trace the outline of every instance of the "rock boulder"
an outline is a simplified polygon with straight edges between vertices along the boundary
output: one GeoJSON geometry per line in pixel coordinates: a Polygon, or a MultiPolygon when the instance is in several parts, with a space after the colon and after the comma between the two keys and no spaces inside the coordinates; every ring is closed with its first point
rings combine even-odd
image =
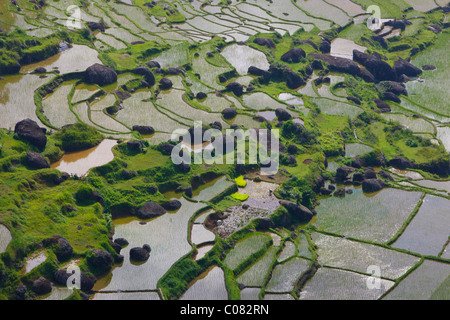
{"type": "Polygon", "coordinates": [[[117,81],[117,74],[115,70],[109,67],[96,63],[86,69],[85,74],[85,81],[88,83],[93,83],[102,86],[114,83],[117,81]]]}
{"type": "Polygon", "coordinates": [[[41,127],[34,121],[30,119],[24,119],[16,124],[14,132],[20,138],[27,141],[41,150],[45,148],[47,142],[47,138],[45,134],[47,129],[41,127]]]}

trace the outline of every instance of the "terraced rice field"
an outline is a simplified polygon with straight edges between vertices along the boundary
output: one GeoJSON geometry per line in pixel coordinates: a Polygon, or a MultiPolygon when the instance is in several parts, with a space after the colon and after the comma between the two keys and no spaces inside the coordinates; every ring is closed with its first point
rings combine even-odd
{"type": "MultiPolygon", "coordinates": [[[[14,274],[13,288],[0,286],[0,299],[10,296],[20,282],[31,288],[30,280],[22,274],[40,274],[42,265],[63,268],[50,251],[27,252],[48,237],[59,232],[77,245],[76,253],[86,269],[97,274],[92,300],[224,300],[228,299],[259,300],[450,299],[450,237],[448,161],[450,146],[450,118],[448,80],[448,16],[441,12],[447,1],[393,0],[339,0],[155,1],[132,0],[114,1],[47,0],[45,5],[19,0],[0,4],[0,240],[0,252],[6,257],[26,257],[21,276],[14,274]],[[171,162],[166,148],[178,140],[173,131],[192,127],[194,121],[201,121],[204,127],[277,129],[286,149],[281,153],[282,169],[270,176],[256,174],[255,167],[224,164],[192,164],[187,171],[171,162]],[[409,96],[401,95],[399,103],[385,99],[377,86],[381,79],[366,81],[356,70],[369,70],[361,64],[350,64],[354,49],[375,55],[391,66],[401,57],[424,71],[404,84],[409,96]],[[381,191],[367,193],[358,186],[332,185],[348,192],[342,197],[332,196],[315,183],[324,176],[328,188],[339,167],[367,154],[388,160],[378,165],[394,176],[381,191]],[[53,133],[81,121],[104,135],[98,146],[72,153],[62,149],[62,140],[53,133]],[[124,237],[130,243],[119,251],[124,260],[100,275],[88,260],[93,248],[106,248],[115,259],[119,259],[110,242],[124,237]],[[48,148],[39,150],[12,132],[17,122],[29,117],[47,131],[48,148]],[[366,24],[370,5],[380,6],[382,21],[410,19],[405,29],[383,26],[379,44],[366,24]],[[181,207],[148,220],[136,215],[143,202],[154,201],[165,206],[168,199],[180,201],[181,207]],[[118,79],[106,85],[88,83],[86,69],[96,63],[114,69],[118,79]],[[55,190],[61,182],[52,180],[58,171],[69,173],[68,189],[39,207],[33,203],[44,190],[55,190]],[[24,235],[35,218],[30,212],[45,212],[46,225],[56,226],[52,234],[24,235]],[[53,161],[50,169],[33,170],[25,152],[32,150],[53,161]],[[325,61],[307,54],[311,53],[341,58],[354,69],[337,72],[325,61]],[[282,198],[307,207],[308,222],[279,205],[282,198]],[[147,244],[151,247],[149,259],[139,263],[130,258],[130,249],[147,244]],[[415,167],[404,171],[390,166],[388,161],[399,156],[412,160],[415,167]],[[69,5],[79,6],[81,28],[69,27],[69,5]],[[370,289],[373,268],[380,270],[380,288],[370,289]],[[297,47],[306,51],[290,61],[280,57],[297,47]],[[90,187],[99,197],[80,200],[75,196],[90,187]],[[293,126],[274,111],[281,108],[294,119],[296,132],[292,134],[293,126]],[[337,142],[342,149],[327,160],[325,148],[337,142]],[[383,98],[392,112],[381,112],[375,105],[374,98],[383,98]],[[76,233],[93,226],[93,244],[76,233]],[[247,74],[251,65],[267,72],[264,77],[247,74]],[[154,134],[141,134],[134,126],[151,126],[154,134]],[[234,178],[244,176],[247,186],[237,189],[234,178]],[[128,146],[128,140],[141,140],[137,151],[128,146]],[[88,222],[82,220],[90,209],[94,213],[88,222]],[[224,115],[231,108],[237,112],[230,119],[224,115]],[[170,81],[169,88],[163,88],[163,78],[170,81]],[[245,195],[246,201],[236,200],[236,195],[245,195]],[[255,38],[266,39],[262,45],[255,38]]],[[[28,294],[35,299],[64,300],[75,293],[55,284],[47,295],[28,294]]]]}

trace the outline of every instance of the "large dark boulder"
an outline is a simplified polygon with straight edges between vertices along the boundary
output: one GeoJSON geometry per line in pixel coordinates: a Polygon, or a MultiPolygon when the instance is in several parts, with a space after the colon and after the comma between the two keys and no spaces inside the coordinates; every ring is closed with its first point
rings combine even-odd
{"type": "Polygon", "coordinates": [[[222,112],[223,117],[226,119],[233,119],[237,114],[237,110],[234,108],[225,108],[222,112]]]}
{"type": "Polygon", "coordinates": [[[84,78],[87,83],[93,83],[102,86],[114,83],[117,81],[117,74],[115,70],[109,67],[96,63],[86,69],[84,78]]]}
{"type": "Polygon", "coordinates": [[[128,245],[129,244],[128,240],[127,240],[124,238],[116,238],[114,241],[114,243],[118,244],[120,247],[124,247],[128,245]]]}
{"type": "Polygon", "coordinates": [[[39,67],[35,69],[32,73],[35,73],[40,74],[45,73],[47,72],[46,68],[42,67],[39,67]]]}
{"type": "Polygon", "coordinates": [[[414,166],[412,162],[404,158],[400,157],[398,158],[396,158],[389,160],[388,165],[398,169],[404,170],[408,168],[414,168],[414,166]]]}
{"type": "Polygon", "coordinates": [[[131,151],[137,152],[141,152],[143,149],[144,145],[143,145],[142,141],[130,140],[132,141],[127,141],[127,148],[131,151]]]}
{"type": "Polygon", "coordinates": [[[327,39],[323,38],[321,43],[319,49],[322,53],[330,53],[331,49],[331,42],[327,39]]]}
{"type": "Polygon", "coordinates": [[[162,152],[163,153],[167,155],[170,155],[171,154],[173,149],[175,146],[171,144],[167,143],[166,143],[159,145],[159,148],[162,152]]]}
{"type": "Polygon", "coordinates": [[[146,63],[149,68],[161,68],[160,64],[156,61],[150,61],[146,63]]]}
{"type": "Polygon", "coordinates": [[[283,72],[283,77],[286,82],[287,87],[291,89],[296,89],[306,84],[305,80],[298,74],[289,68],[285,68],[283,72]]]}
{"type": "Polygon", "coordinates": [[[306,57],[306,55],[305,51],[301,48],[294,48],[285,53],[281,56],[281,60],[286,62],[299,63],[301,59],[306,57]]]}
{"type": "Polygon", "coordinates": [[[154,128],[150,126],[138,125],[134,125],[132,128],[133,131],[136,131],[140,133],[141,134],[149,135],[155,133],[155,132],[154,128]]]}
{"type": "Polygon", "coordinates": [[[384,81],[379,84],[379,85],[383,87],[387,92],[390,92],[398,96],[399,95],[403,95],[408,96],[408,93],[405,85],[401,83],[394,81],[384,81]]]}
{"type": "Polygon", "coordinates": [[[24,285],[22,284],[18,286],[14,292],[13,296],[15,300],[24,300],[26,299],[27,287],[24,285]]]}
{"type": "Polygon", "coordinates": [[[141,75],[143,75],[145,80],[148,84],[149,88],[150,87],[154,85],[156,81],[154,76],[153,74],[148,68],[144,67],[138,67],[133,70],[133,73],[141,75]]]}
{"type": "Polygon", "coordinates": [[[171,80],[167,78],[162,78],[159,82],[159,87],[163,90],[167,90],[171,88],[172,88],[173,84],[171,80]]]}
{"type": "Polygon", "coordinates": [[[353,60],[359,63],[365,67],[374,77],[377,81],[390,80],[396,81],[397,77],[397,72],[386,62],[382,60],[375,56],[370,55],[359,51],[355,49],[353,52],[353,60]]]}
{"type": "Polygon", "coordinates": [[[360,71],[359,72],[360,69],[358,65],[353,61],[349,59],[338,57],[330,56],[332,55],[320,54],[313,53],[308,55],[316,59],[319,59],[329,64],[329,69],[332,71],[346,73],[354,75],[358,75],[360,71]]]}
{"type": "Polygon", "coordinates": [[[50,281],[43,277],[40,277],[34,281],[32,285],[32,289],[37,295],[41,295],[49,293],[52,291],[52,286],[50,281]]]}
{"type": "Polygon", "coordinates": [[[94,22],[90,21],[92,22],[88,22],[88,28],[92,31],[100,30],[101,32],[105,32],[105,25],[102,23],[94,22]]]}
{"type": "Polygon", "coordinates": [[[142,207],[137,210],[137,216],[141,219],[150,219],[161,215],[166,213],[166,211],[162,206],[155,202],[150,201],[150,202],[145,203],[142,207]]]}
{"type": "Polygon", "coordinates": [[[264,218],[256,219],[256,227],[255,225],[256,230],[267,230],[274,227],[275,226],[272,220],[268,217],[262,217],[264,218]]]}
{"type": "Polygon", "coordinates": [[[381,190],[385,187],[385,183],[384,180],[378,179],[367,179],[363,181],[362,186],[363,192],[369,193],[376,192],[381,190]]]}
{"type": "Polygon", "coordinates": [[[357,75],[363,79],[365,81],[370,83],[374,83],[376,82],[376,78],[375,77],[371,72],[364,68],[360,68],[360,69],[357,75]]]}
{"type": "Polygon", "coordinates": [[[169,67],[167,70],[167,74],[170,75],[183,75],[184,77],[185,73],[185,70],[180,67],[169,67]]]}
{"type": "MultiPolygon", "coordinates": [[[[81,290],[85,291],[86,292],[90,292],[92,289],[94,285],[97,280],[94,275],[88,274],[87,274],[81,271],[80,276],[80,282],[81,290]]],[[[66,269],[60,269],[55,272],[55,273],[53,277],[55,283],[62,286],[66,286],[68,278],[72,275],[69,271],[69,274],[66,269]]]]}
{"type": "Polygon", "coordinates": [[[348,176],[351,172],[355,171],[355,168],[347,166],[342,166],[338,168],[337,167],[336,174],[336,178],[338,181],[342,181],[346,180],[348,176]]]}
{"type": "Polygon", "coordinates": [[[149,256],[149,251],[146,249],[142,247],[135,247],[131,249],[130,250],[130,259],[135,261],[142,262],[148,260],[149,256]]]}
{"type": "Polygon", "coordinates": [[[37,169],[51,168],[48,162],[42,154],[34,152],[28,151],[27,150],[26,157],[26,164],[32,168],[37,169]]]}
{"type": "Polygon", "coordinates": [[[207,94],[203,92],[198,92],[196,95],[196,99],[201,100],[205,99],[207,96],[207,94]]]}
{"type": "Polygon", "coordinates": [[[424,65],[422,66],[422,70],[435,70],[437,67],[433,65],[427,64],[429,65],[424,65]]]}
{"type": "Polygon", "coordinates": [[[254,75],[256,76],[262,76],[264,81],[268,81],[270,78],[270,72],[256,67],[254,66],[250,66],[248,69],[248,74],[254,75]]]}
{"type": "Polygon", "coordinates": [[[359,172],[355,172],[353,175],[352,180],[353,182],[357,182],[361,183],[365,178],[363,173],[359,172]]]}
{"type": "Polygon", "coordinates": [[[373,99],[377,107],[380,111],[384,113],[386,112],[390,112],[391,110],[390,106],[385,102],[377,98],[373,99]]]}
{"type": "Polygon", "coordinates": [[[280,204],[287,209],[289,213],[298,219],[303,222],[307,222],[311,220],[314,215],[314,213],[303,205],[298,205],[295,203],[290,201],[284,200],[280,200],[280,204]]]}
{"type": "Polygon", "coordinates": [[[376,173],[374,170],[375,169],[369,168],[365,168],[364,171],[364,175],[365,179],[375,179],[377,178],[377,174],[376,173]]]}
{"type": "Polygon", "coordinates": [[[378,175],[384,179],[393,181],[394,179],[389,173],[383,170],[380,170],[378,173],[378,175]]]}
{"type": "Polygon", "coordinates": [[[401,29],[403,31],[405,30],[406,26],[405,22],[401,20],[398,20],[394,19],[396,20],[391,20],[384,23],[385,26],[392,26],[394,30],[395,29],[401,29]]]}
{"type": "Polygon", "coordinates": [[[113,257],[108,251],[101,249],[94,249],[88,257],[88,263],[93,267],[104,272],[104,271],[108,271],[111,269],[113,262],[113,257]]]}
{"type": "Polygon", "coordinates": [[[353,102],[358,105],[361,105],[361,101],[357,98],[352,96],[347,96],[346,99],[353,102]]]}
{"type": "Polygon", "coordinates": [[[29,142],[33,145],[42,150],[45,148],[47,142],[47,138],[45,134],[47,129],[41,127],[34,121],[30,119],[24,119],[16,124],[14,132],[20,138],[29,142]]]}
{"type": "Polygon", "coordinates": [[[231,91],[237,96],[241,96],[243,93],[243,87],[240,83],[236,82],[230,82],[226,87],[227,90],[231,91]]]}
{"type": "Polygon", "coordinates": [[[275,113],[279,121],[286,121],[292,118],[291,114],[287,111],[285,109],[279,108],[275,110],[275,113]]]}
{"type": "Polygon", "coordinates": [[[396,95],[394,93],[390,92],[387,91],[382,94],[382,99],[385,100],[389,100],[397,103],[401,103],[401,99],[396,95]]]}
{"type": "Polygon", "coordinates": [[[365,65],[368,61],[372,59],[376,59],[377,58],[373,56],[364,52],[354,49],[353,52],[353,60],[356,62],[360,63],[361,65],[365,65]]]}
{"type": "Polygon", "coordinates": [[[69,242],[64,238],[63,237],[58,235],[55,235],[50,238],[44,240],[43,242],[44,246],[49,246],[53,247],[53,249],[59,261],[63,261],[67,260],[71,257],[73,253],[73,249],[69,242]]]}
{"type": "Polygon", "coordinates": [[[187,195],[185,196],[192,197],[193,195],[193,190],[192,186],[187,186],[185,187],[178,187],[176,190],[176,192],[183,192],[187,195]]]}
{"type": "Polygon", "coordinates": [[[275,48],[275,45],[272,39],[264,38],[256,37],[253,42],[257,44],[262,46],[266,46],[268,48],[275,48]]]}
{"type": "Polygon", "coordinates": [[[319,60],[315,60],[311,63],[311,67],[315,70],[323,70],[323,65],[321,61],[319,60]]]}
{"type": "Polygon", "coordinates": [[[422,70],[409,62],[403,59],[399,58],[398,60],[394,62],[394,68],[395,72],[399,75],[404,74],[409,77],[415,77],[421,74],[422,70]]]}
{"type": "Polygon", "coordinates": [[[162,204],[162,207],[167,210],[172,211],[177,210],[181,207],[181,203],[180,201],[175,199],[176,200],[171,200],[162,204]]]}

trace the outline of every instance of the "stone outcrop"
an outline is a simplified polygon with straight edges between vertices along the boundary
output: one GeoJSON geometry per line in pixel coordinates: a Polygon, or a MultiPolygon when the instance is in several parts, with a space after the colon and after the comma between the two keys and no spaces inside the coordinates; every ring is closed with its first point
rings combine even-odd
{"type": "Polygon", "coordinates": [[[237,110],[234,108],[225,108],[222,112],[223,117],[226,119],[230,119],[234,118],[237,114],[237,110]]]}
{"type": "Polygon", "coordinates": [[[16,124],[14,132],[20,138],[27,141],[41,150],[45,148],[47,142],[47,138],[45,134],[47,129],[41,127],[34,121],[30,119],[24,119],[16,124]]]}
{"type": "Polygon", "coordinates": [[[104,272],[104,271],[108,271],[111,269],[113,262],[113,257],[108,251],[101,249],[96,249],[92,250],[91,254],[88,258],[88,263],[93,267],[104,272]]]}
{"type": "Polygon", "coordinates": [[[141,134],[149,135],[155,133],[155,132],[154,128],[150,126],[140,125],[134,125],[132,128],[133,131],[136,131],[140,133],[141,134]]]}
{"type": "Polygon", "coordinates": [[[236,82],[230,82],[226,87],[227,90],[231,91],[237,96],[241,96],[243,93],[243,87],[240,83],[236,82]]]}
{"type": "Polygon", "coordinates": [[[102,86],[114,83],[117,81],[117,74],[115,70],[109,67],[96,63],[86,69],[85,74],[85,82],[95,84],[102,86]]]}
{"type": "Polygon", "coordinates": [[[347,166],[343,166],[336,169],[336,179],[339,181],[343,181],[347,179],[349,174],[355,171],[355,168],[347,166]]]}
{"type": "Polygon", "coordinates": [[[135,247],[131,249],[130,250],[130,259],[136,261],[142,262],[148,260],[148,259],[150,255],[148,249],[147,249],[143,247],[135,247]]]}
{"type": "Polygon", "coordinates": [[[141,207],[137,210],[137,216],[141,219],[150,219],[161,215],[166,213],[166,211],[162,206],[155,202],[151,201],[146,203],[141,207]]]}
{"type": "Polygon", "coordinates": [[[275,48],[275,45],[272,39],[258,37],[256,38],[255,38],[253,42],[257,44],[262,46],[266,46],[268,48],[275,48]]]}
{"type": "Polygon", "coordinates": [[[382,60],[378,57],[361,52],[355,49],[353,52],[353,60],[359,63],[365,67],[374,77],[378,81],[390,80],[395,81],[397,78],[397,74],[395,70],[386,62],[382,60]]]}
{"type": "Polygon", "coordinates": [[[314,215],[314,213],[303,205],[298,205],[295,203],[290,201],[284,200],[280,200],[280,204],[287,209],[287,210],[291,215],[295,217],[301,221],[306,222],[310,221],[314,215]]]}
{"type": "Polygon", "coordinates": [[[410,168],[414,168],[414,166],[412,162],[404,158],[400,157],[398,158],[396,158],[389,160],[388,165],[398,169],[404,170],[410,168]]]}
{"type": "Polygon", "coordinates": [[[282,55],[281,58],[282,61],[294,63],[299,63],[301,59],[306,57],[306,55],[305,51],[301,48],[294,48],[290,50],[282,55]]]}
{"type": "Polygon", "coordinates": [[[176,200],[171,200],[162,204],[162,206],[165,210],[174,211],[172,210],[177,210],[181,207],[181,203],[180,201],[175,199],[176,200]]]}
{"type": "Polygon", "coordinates": [[[349,59],[338,57],[333,56],[324,54],[320,54],[313,53],[308,55],[314,58],[314,59],[318,59],[323,61],[327,63],[329,66],[330,71],[334,71],[339,72],[346,73],[354,75],[358,75],[360,71],[359,72],[360,69],[358,65],[353,61],[349,59]]]}
{"type": "Polygon", "coordinates": [[[422,70],[409,62],[403,59],[399,58],[398,60],[394,62],[394,69],[398,76],[399,75],[404,74],[409,77],[415,77],[421,74],[422,70]]]}
{"type": "Polygon", "coordinates": [[[26,157],[26,162],[29,167],[36,169],[41,169],[50,168],[50,166],[48,162],[42,154],[34,152],[28,151],[27,150],[26,157]]]}
{"type": "Polygon", "coordinates": [[[291,114],[287,111],[285,109],[279,108],[275,110],[275,113],[279,121],[286,121],[292,118],[291,114]]]}
{"type": "Polygon", "coordinates": [[[63,261],[67,260],[71,257],[73,253],[73,249],[69,242],[64,238],[63,237],[58,235],[54,235],[54,236],[43,241],[44,246],[49,246],[53,247],[53,249],[59,261],[63,261]]]}
{"type": "Polygon", "coordinates": [[[154,85],[156,81],[154,76],[153,74],[148,68],[141,66],[142,67],[135,68],[132,72],[139,75],[143,75],[145,80],[148,84],[149,88],[150,87],[154,85]]]}
{"type": "Polygon", "coordinates": [[[163,78],[159,81],[159,85],[160,89],[164,90],[168,90],[168,89],[172,88],[173,84],[171,80],[167,78],[163,78]]]}
{"type": "Polygon", "coordinates": [[[385,187],[385,183],[384,180],[378,179],[367,179],[362,182],[362,186],[363,192],[369,193],[376,192],[381,190],[385,187]]]}

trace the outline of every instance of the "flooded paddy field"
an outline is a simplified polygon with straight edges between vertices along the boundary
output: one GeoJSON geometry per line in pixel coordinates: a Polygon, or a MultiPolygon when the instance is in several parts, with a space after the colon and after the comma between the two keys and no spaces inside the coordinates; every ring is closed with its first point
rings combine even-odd
{"type": "Polygon", "coordinates": [[[19,0],[0,3],[0,300],[316,300],[449,299],[450,255],[450,121],[448,89],[448,4],[444,1],[289,0],[163,1],[46,0],[41,2],[19,0]],[[211,138],[200,137],[201,144],[190,145],[180,139],[181,130],[194,136],[209,129],[225,134],[228,129],[268,129],[280,143],[270,162],[238,163],[236,154],[250,160],[250,150],[230,150],[221,155],[211,138]],[[80,291],[67,288],[62,275],[73,265],[81,269],[84,281],[80,291]],[[380,7],[380,25],[370,27],[368,6],[380,7]],[[277,164],[277,170],[265,175],[263,168],[277,164]],[[369,286],[378,270],[379,287],[369,286]],[[206,162],[208,154],[216,157],[214,162],[206,162]],[[173,152],[180,143],[184,153],[173,152]]]}

